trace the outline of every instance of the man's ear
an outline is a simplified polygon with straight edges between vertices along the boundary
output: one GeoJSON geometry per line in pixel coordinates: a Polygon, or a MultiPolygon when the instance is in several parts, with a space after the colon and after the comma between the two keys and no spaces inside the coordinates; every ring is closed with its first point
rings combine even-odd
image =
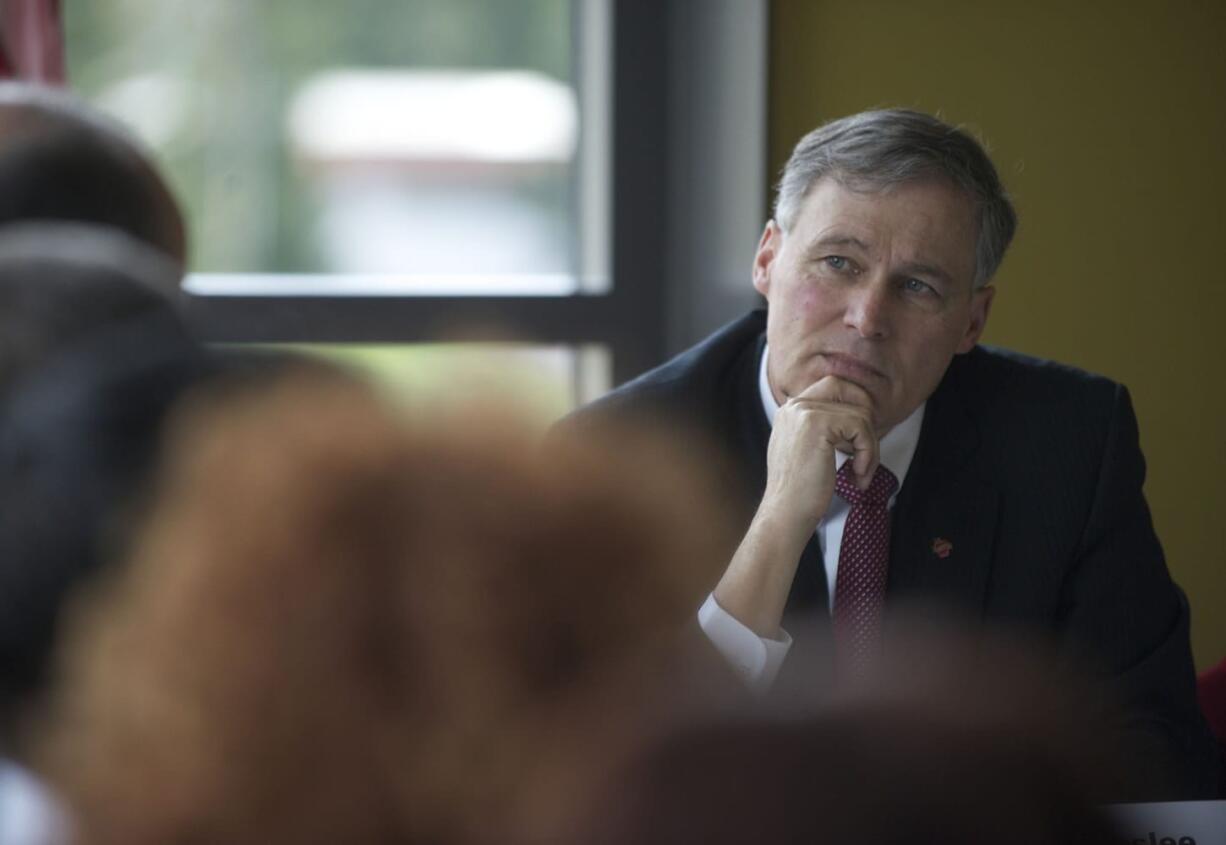
{"type": "Polygon", "coordinates": [[[770,272],[771,266],[777,256],[782,243],[782,231],[774,220],[769,220],[766,224],[755,254],[753,262],[752,275],[753,287],[769,301],[770,293],[770,272]]]}
{"type": "Polygon", "coordinates": [[[985,286],[971,293],[970,318],[965,335],[958,345],[956,352],[962,354],[970,351],[977,343],[985,328],[995,291],[993,286],[985,286]]]}

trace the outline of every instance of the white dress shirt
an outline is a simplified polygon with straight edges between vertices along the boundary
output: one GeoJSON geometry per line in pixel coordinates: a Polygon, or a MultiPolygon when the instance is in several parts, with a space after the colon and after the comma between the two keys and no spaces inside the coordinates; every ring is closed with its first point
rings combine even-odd
{"type": "MultiPolygon", "coordinates": [[[[780,640],[760,637],[720,607],[711,593],[697,614],[700,626],[710,641],[748,686],[758,692],[766,692],[773,683],[792,643],[791,636],[781,629],[780,640]]],[[[926,402],[882,437],[879,443],[880,460],[897,478],[901,489],[918,443],[926,402]]],[[[829,600],[833,605],[841,539],[850,504],[836,494],[816,527],[816,534],[823,556],[829,600]]],[[[771,427],[779,409],[769,385],[767,375],[768,347],[764,347],[759,370],[759,389],[764,411],[771,427]]],[[[847,454],[836,451],[836,470],[849,458],[847,454]]],[[[898,493],[889,500],[888,507],[893,508],[898,493]]]]}

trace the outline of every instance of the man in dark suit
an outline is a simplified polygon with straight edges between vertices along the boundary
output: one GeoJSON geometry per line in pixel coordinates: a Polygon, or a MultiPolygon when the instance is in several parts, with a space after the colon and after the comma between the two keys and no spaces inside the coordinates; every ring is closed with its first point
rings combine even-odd
{"type": "Polygon", "coordinates": [[[950,607],[974,621],[1043,633],[1086,660],[1108,679],[1124,706],[1142,765],[1174,771],[1171,794],[1211,796],[1216,776],[1208,736],[1195,704],[1186,601],[1169,577],[1142,492],[1144,465],[1131,403],[1124,387],[1074,369],[978,345],[995,291],[989,284],[1015,231],[1015,213],[992,164],[976,140],[930,116],[902,109],[861,113],[819,127],[801,140],[784,170],[773,219],[765,227],[753,264],[753,284],[769,304],[579,413],[579,419],[632,415],[686,423],[700,429],[735,459],[729,485],[747,506],[744,537],[698,618],[709,639],[750,686],[769,688],[790,647],[784,612],[829,626],[837,670],[852,675],[880,648],[882,606],[913,598],[950,607]]]}

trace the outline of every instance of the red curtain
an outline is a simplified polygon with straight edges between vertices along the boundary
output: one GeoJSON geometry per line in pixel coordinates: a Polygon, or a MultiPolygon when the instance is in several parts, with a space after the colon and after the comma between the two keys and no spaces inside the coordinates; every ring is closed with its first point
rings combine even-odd
{"type": "Polygon", "coordinates": [[[65,81],[63,43],[59,0],[0,0],[0,78],[14,78],[60,84],[65,81]]]}

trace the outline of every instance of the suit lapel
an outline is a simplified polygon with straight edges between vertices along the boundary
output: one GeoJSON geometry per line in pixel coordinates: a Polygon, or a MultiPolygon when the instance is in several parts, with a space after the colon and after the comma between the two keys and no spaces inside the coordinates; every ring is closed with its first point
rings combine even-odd
{"type": "Polygon", "coordinates": [[[975,461],[980,434],[967,405],[962,376],[966,361],[956,357],[937,391],[928,402],[916,454],[894,508],[887,593],[891,600],[915,598],[950,605],[976,618],[981,615],[992,564],[999,503],[999,491],[983,480],[975,461]]]}

